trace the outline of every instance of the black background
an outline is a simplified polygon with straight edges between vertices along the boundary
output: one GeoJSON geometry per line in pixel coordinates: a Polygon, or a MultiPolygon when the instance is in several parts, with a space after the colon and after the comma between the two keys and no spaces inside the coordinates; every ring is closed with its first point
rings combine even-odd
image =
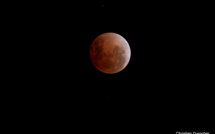
{"type": "Polygon", "coordinates": [[[11,97],[4,102],[10,102],[8,113],[9,112],[12,124],[24,126],[16,128],[22,130],[28,127],[30,131],[39,131],[43,129],[50,131],[87,132],[125,132],[134,133],[138,132],[157,133],[174,133],[177,131],[210,131],[210,124],[212,109],[212,98],[211,89],[212,77],[210,69],[212,65],[211,60],[212,54],[209,46],[206,45],[204,35],[202,35],[204,27],[199,26],[203,23],[205,15],[202,11],[203,7],[199,2],[172,2],[166,1],[162,2],[154,1],[149,2],[119,1],[100,1],[94,1],[66,2],[53,1],[49,2],[10,3],[9,5],[15,8],[4,12],[10,12],[8,19],[8,34],[12,35],[8,41],[8,45],[10,49],[8,70],[8,88],[11,92],[11,97]],[[101,73],[92,65],[89,55],[89,49],[91,44],[96,37],[104,32],[114,32],[123,36],[129,43],[131,50],[131,58],[129,64],[122,72],[112,75],[101,73]]]}

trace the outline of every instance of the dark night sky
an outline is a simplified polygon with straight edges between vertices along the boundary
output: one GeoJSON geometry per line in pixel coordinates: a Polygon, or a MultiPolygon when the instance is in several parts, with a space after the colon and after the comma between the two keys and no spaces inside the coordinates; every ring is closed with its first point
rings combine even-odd
{"type": "Polygon", "coordinates": [[[209,122],[212,108],[211,101],[212,101],[210,83],[212,82],[209,70],[211,66],[210,58],[211,54],[208,47],[202,45],[203,37],[199,39],[199,33],[203,30],[199,26],[201,14],[201,8],[196,8],[195,3],[179,2],[128,2],[104,1],[104,6],[102,6],[101,1],[89,2],[65,2],[29,3],[23,8],[17,8],[16,12],[11,11],[12,19],[9,24],[13,33],[16,37],[12,42],[16,45],[11,45],[12,51],[17,56],[11,56],[12,61],[9,67],[12,70],[9,79],[13,82],[8,85],[12,90],[13,97],[9,100],[11,105],[9,112],[17,124],[20,121],[37,123],[38,128],[58,126],[56,129],[62,126],[65,131],[73,132],[74,129],[87,132],[96,131],[100,128],[101,132],[108,131],[112,132],[116,127],[119,132],[133,131],[152,132],[157,131],[163,133],[174,133],[177,131],[211,131],[207,129],[209,122]],[[89,55],[89,49],[91,44],[96,37],[105,32],[113,32],[118,33],[126,39],[130,45],[131,49],[131,58],[127,67],[121,72],[116,74],[110,75],[102,73],[95,69],[91,63],[89,55]]]}

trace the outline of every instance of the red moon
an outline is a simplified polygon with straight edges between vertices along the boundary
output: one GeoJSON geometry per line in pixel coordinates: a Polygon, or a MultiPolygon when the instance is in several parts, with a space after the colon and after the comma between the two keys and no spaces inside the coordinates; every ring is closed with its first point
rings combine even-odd
{"type": "Polygon", "coordinates": [[[114,33],[104,33],[100,35],[93,41],[93,42],[90,48],[90,57],[93,65],[100,71],[104,73],[111,74],[117,73],[121,71],[126,67],[130,60],[131,52],[130,47],[128,43],[121,35],[114,33]]]}

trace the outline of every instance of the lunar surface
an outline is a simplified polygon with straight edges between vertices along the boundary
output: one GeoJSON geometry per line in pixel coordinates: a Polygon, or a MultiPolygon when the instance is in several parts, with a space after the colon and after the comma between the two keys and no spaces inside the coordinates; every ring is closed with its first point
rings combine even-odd
{"type": "Polygon", "coordinates": [[[90,48],[90,57],[93,65],[100,71],[104,73],[111,74],[117,73],[121,71],[126,67],[129,62],[131,54],[130,47],[128,43],[121,35],[114,33],[104,33],[100,35],[99,35],[93,42],[90,48]]]}

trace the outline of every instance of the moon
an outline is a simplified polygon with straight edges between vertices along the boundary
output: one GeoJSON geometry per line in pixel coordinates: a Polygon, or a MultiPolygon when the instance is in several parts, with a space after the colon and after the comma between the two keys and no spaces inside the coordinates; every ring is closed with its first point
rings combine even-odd
{"type": "Polygon", "coordinates": [[[130,60],[131,54],[130,46],[129,45],[127,41],[120,35],[116,33],[108,32],[110,33],[104,33],[95,38],[95,39],[91,45],[90,50],[90,57],[93,65],[100,71],[104,73],[110,74],[114,74],[119,72],[123,70],[128,64],[130,60]]]}

